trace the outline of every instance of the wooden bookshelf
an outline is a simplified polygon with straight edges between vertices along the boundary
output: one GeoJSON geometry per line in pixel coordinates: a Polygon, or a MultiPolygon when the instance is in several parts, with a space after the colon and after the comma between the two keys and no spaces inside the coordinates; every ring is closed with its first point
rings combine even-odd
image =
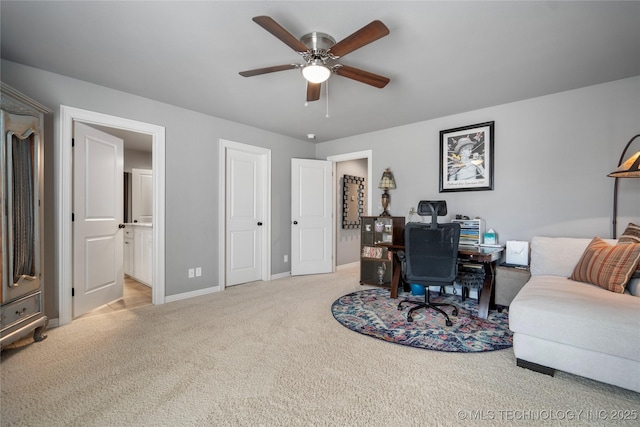
{"type": "Polygon", "coordinates": [[[392,280],[395,266],[393,256],[393,252],[387,247],[391,246],[404,244],[404,231],[405,217],[377,216],[363,216],[361,226],[360,282],[362,284],[378,286],[391,287],[392,280]]]}

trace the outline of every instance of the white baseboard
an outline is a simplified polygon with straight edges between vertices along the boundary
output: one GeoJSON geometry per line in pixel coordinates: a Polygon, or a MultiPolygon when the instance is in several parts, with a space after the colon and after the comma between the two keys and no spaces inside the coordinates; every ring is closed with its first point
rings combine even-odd
{"type": "Polygon", "coordinates": [[[194,291],[192,291],[183,293],[175,295],[167,296],[165,298],[165,303],[173,302],[181,300],[195,297],[209,294],[218,292],[221,290],[220,286],[216,286],[208,288],[194,291]]]}
{"type": "Polygon", "coordinates": [[[292,274],[291,273],[290,271],[286,271],[288,272],[279,273],[271,276],[271,280],[275,280],[283,278],[288,277],[292,274]]]}
{"type": "Polygon", "coordinates": [[[336,270],[341,270],[345,269],[354,268],[360,265],[360,263],[361,262],[357,261],[356,262],[345,264],[340,265],[336,267],[336,270]]]}

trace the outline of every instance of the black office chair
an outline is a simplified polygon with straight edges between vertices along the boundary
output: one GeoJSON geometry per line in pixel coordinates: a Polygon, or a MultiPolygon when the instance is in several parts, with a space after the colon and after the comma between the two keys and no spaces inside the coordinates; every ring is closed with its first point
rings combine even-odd
{"type": "Polygon", "coordinates": [[[452,326],[452,322],[446,312],[438,307],[449,306],[453,307],[452,315],[457,316],[458,308],[451,304],[430,302],[429,286],[438,286],[442,287],[453,284],[457,276],[458,268],[458,247],[460,235],[460,225],[456,223],[437,224],[437,217],[447,214],[446,201],[419,201],[417,213],[422,216],[431,215],[431,223],[409,223],[405,225],[404,233],[405,243],[405,250],[397,253],[401,261],[404,279],[407,283],[425,286],[425,296],[424,303],[410,299],[405,299],[398,304],[398,310],[402,310],[403,304],[415,304],[407,313],[408,322],[413,322],[413,312],[421,308],[432,309],[444,315],[447,326],[452,326]]]}

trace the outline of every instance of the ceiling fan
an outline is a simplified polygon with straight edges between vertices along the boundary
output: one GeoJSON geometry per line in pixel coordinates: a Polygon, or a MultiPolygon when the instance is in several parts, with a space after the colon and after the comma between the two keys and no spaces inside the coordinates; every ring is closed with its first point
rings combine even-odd
{"type": "Polygon", "coordinates": [[[389,78],[342,64],[336,63],[336,60],[353,51],[389,34],[389,29],[379,20],[373,21],[337,43],[334,38],[327,34],[319,32],[312,32],[303,36],[299,40],[290,33],[269,16],[259,16],[252,18],[255,22],[302,56],[304,64],[293,63],[239,72],[239,74],[246,77],[293,69],[300,69],[307,82],[307,102],[319,100],[321,84],[334,74],[348,78],[379,88],[385,87],[389,82],[389,78]]]}

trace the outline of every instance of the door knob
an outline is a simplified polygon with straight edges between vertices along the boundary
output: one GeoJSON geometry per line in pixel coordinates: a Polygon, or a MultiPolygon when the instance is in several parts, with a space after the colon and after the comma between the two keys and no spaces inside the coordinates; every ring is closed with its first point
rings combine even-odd
{"type": "Polygon", "coordinates": [[[258,226],[262,226],[264,224],[262,222],[258,222],[257,224],[258,226]]]}
{"type": "Polygon", "coordinates": [[[126,227],[125,224],[119,224],[118,228],[119,227],[121,229],[126,227]]]}
{"type": "Polygon", "coordinates": [[[297,221],[293,221],[293,224],[296,225],[299,223],[297,221]]]}

